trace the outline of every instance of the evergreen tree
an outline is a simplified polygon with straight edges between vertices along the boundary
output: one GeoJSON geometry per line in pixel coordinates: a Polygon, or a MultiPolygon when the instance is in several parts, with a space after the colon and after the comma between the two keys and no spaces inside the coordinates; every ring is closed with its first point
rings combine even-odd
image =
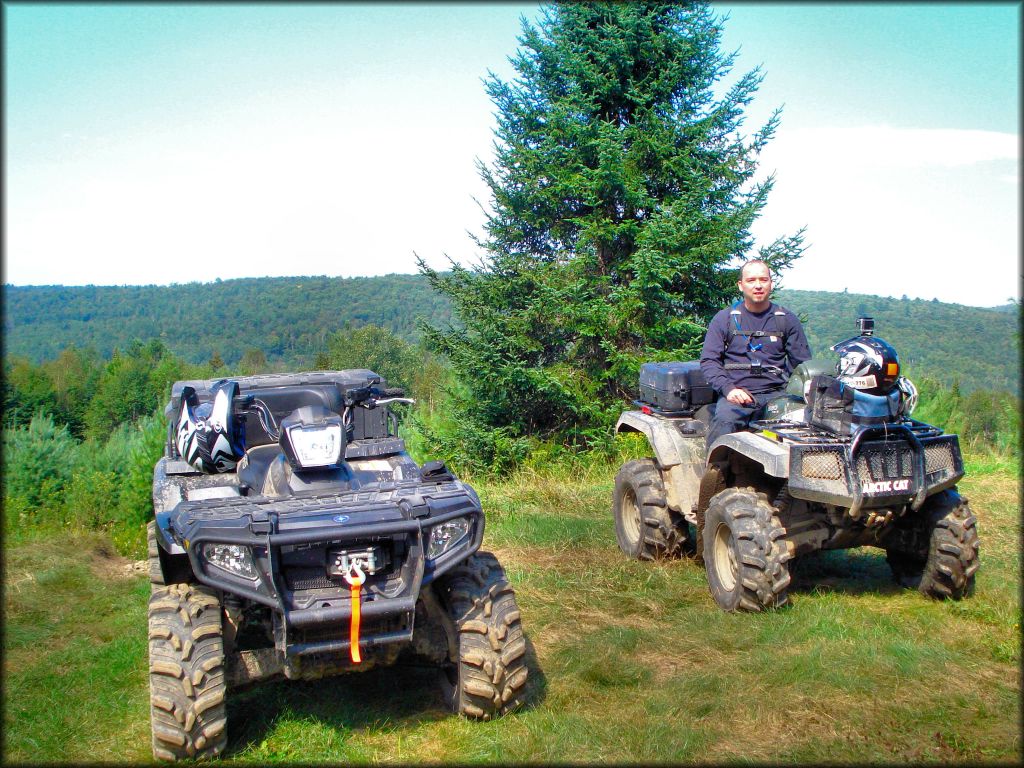
{"type": "Polygon", "coordinates": [[[72,344],[61,351],[57,358],[44,364],[43,369],[47,371],[53,383],[59,411],[56,415],[56,420],[67,425],[72,435],[81,438],[84,434],[88,404],[95,390],[104,366],[95,351],[90,348],[80,349],[72,344]]]}
{"type": "Polygon", "coordinates": [[[4,374],[3,378],[4,400],[3,427],[27,426],[35,416],[45,414],[53,416],[59,412],[56,393],[52,379],[45,370],[22,357],[4,360],[4,374]]]}
{"type": "MultiPolygon", "coordinates": [[[[420,260],[420,269],[437,289],[450,298],[461,326],[424,329],[429,344],[449,357],[470,396],[463,401],[466,421],[520,435],[560,436],[570,442],[584,442],[603,431],[635,384],[638,367],[645,360],[694,358],[698,352],[708,319],[735,294],[736,266],[754,245],[748,229],[766,203],[773,179],[754,181],[758,155],[777,127],[778,111],[749,138],[742,135],[743,113],[763,79],[758,68],[740,77],[717,99],[713,88],[731,72],[734,56],[719,52],[722,25],[706,4],[636,3],[564,3],[545,8],[536,27],[524,20],[519,52],[511,60],[518,75],[511,83],[490,74],[485,87],[498,110],[494,167],[478,166],[492,196],[479,265],[439,274],[420,260]]],[[[803,231],[762,248],[759,253],[778,271],[800,255],[803,231]]]]}

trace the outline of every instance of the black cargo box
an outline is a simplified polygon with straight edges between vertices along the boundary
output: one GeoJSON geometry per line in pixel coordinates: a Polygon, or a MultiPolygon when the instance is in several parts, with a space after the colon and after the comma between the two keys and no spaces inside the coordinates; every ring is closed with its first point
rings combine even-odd
{"type": "Polygon", "coordinates": [[[662,411],[691,413],[701,406],[714,402],[714,393],[700,369],[699,361],[646,363],[640,367],[640,400],[653,406],[662,411]]]}

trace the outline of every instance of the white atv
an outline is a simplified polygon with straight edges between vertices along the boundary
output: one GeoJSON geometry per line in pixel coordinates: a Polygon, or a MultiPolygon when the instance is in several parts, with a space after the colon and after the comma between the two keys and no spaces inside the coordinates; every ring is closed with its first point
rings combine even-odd
{"type": "MultiPolygon", "coordinates": [[[[796,368],[784,395],[768,404],[765,419],[752,422],[748,430],[723,436],[706,449],[705,436],[715,397],[695,361],[642,365],[639,408],[621,414],[615,431],[645,434],[654,456],[625,463],[616,475],[613,510],[619,547],[631,558],[648,559],[679,556],[687,549],[705,562],[712,597],[722,609],[757,611],[786,604],[791,562],[795,557],[818,550],[874,546],[883,548],[896,581],[932,597],[958,599],[971,593],[979,564],[976,519],[955,485],[965,473],[957,436],[909,417],[917,394],[905,379],[891,401],[897,403],[891,416],[865,417],[860,414],[861,395],[825,373],[837,369],[827,360],[813,359],[796,368]]],[[[870,330],[850,342],[871,339],[870,330]]]]}

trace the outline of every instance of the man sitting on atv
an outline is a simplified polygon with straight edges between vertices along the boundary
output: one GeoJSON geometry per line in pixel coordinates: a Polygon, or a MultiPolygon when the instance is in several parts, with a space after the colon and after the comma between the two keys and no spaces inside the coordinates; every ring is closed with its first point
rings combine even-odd
{"type": "Polygon", "coordinates": [[[720,394],[706,439],[709,448],[720,436],[744,429],[752,419],[759,418],[768,402],[784,393],[790,375],[796,366],[812,357],[801,323],[794,313],[769,301],[773,286],[768,264],[761,259],[751,259],[741,267],[738,287],[743,299],[716,314],[708,328],[701,355],[700,367],[708,383],[720,394]]]}

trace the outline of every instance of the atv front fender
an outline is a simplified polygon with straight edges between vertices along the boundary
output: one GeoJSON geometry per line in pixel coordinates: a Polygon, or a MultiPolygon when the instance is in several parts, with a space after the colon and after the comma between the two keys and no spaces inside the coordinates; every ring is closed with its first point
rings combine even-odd
{"type": "Polygon", "coordinates": [[[738,432],[725,435],[718,439],[711,448],[708,462],[712,463],[726,459],[731,452],[738,453],[762,466],[767,474],[779,478],[789,478],[789,452],[788,447],[767,436],[749,432],[738,432]]]}

